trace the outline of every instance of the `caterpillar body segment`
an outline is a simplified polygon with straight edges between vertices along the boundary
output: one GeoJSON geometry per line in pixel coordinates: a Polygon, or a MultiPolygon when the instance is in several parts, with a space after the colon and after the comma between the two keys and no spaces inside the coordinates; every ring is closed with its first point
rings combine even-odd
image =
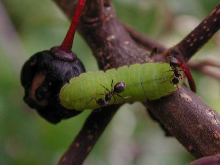
{"type": "Polygon", "coordinates": [[[174,75],[171,67],[166,63],[147,63],[143,64],[136,64],[128,66],[119,67],[118,69],[110,69],[105,72],[102,71],[82,73],[79,77],[75,77],[71,79],[69,83],[63,86],[61,90],[59,95],[61,104],[65,107],[69,109],[75,109],[81,111],[87,109],[96,109],[101,107],[97,102],[100,98],[104,98],[106,93],[112,91],[116,83],[121,82],[125,82],[126,87],[124,91],[120,95],[114,94],[109,103],[108,101],[108,105],[121,103],[126,102],[142,101],[151,100],[155,100],[167,95],[168,95],[172,92],[177,90],[179,85],[182,83],[182,79],[179,84],[171,84],[170,80],[174,75]],[[113,80],[113,86],[111,84],[113,80]]]}

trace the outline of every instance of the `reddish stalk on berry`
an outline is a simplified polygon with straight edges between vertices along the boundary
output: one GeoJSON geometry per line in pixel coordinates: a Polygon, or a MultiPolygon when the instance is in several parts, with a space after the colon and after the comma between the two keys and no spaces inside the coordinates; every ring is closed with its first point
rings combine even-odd
{"type": "Polygon", "coordinates": [[[54,124],[58,123],[63,119],[67,119],[80,113],[79,111],[67,109],[60,105],[58,95],[61,87],[66,83],[68,83],[71,78],[78,76],[85,71],[84,66],[75,53],[71,51],[76,30],[80,20],[80,16],[82,12],[86,0],[79,0],[75,13],[72,19],[70,27],[67,33],[65,38],[60,46],[53,47],[49,50],[45,50],[37,53],[33,55],[30,59],[26,61],[22,69],[21,74],[21,83],[25,90],[24,100],[31,108],[36,109],[41,116],[50,122],[54,124]]]}

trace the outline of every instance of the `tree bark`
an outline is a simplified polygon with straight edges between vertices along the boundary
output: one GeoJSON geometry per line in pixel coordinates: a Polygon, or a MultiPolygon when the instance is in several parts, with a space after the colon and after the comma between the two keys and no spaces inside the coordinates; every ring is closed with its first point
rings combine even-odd
{"type": "MultiPolygon", "coordinates": [[[[130,65],[135,63],[154,62],[165,62],[170,50],[173,50],[186,62],[206,43],[219,28],[220,22],[220,5],[219,3],[209,16],[195,29],[180,42],[175,46],[166,50],[161,54],[151,57],[149,55],[150,53],[138,46],[138,44],[131,37],[124,25],[119,21],[112,5],[108,0],[88,0],[84,11],[81,17],[81,21],[78,30],[92,50],[98,62],[100,69],[105,70],[111,68],[116,68],[125,65],[130,65]]],[[[179,141],[192,155],[198,158],[211,155],[215,155],[220,153],[220,118],[218,114],[201,100],[197,95],[183,85],[178,91],[166,97],[153,101],[146,101],[146,107],[150,108],[150,110],[159,120],[179,141]]],[[[103,109],[108,109],[109,111],[104,114],[103,112],[94,113],[86,120],[85,125],[89,124],[95,120],[100,119],[96,123],[99,127],[103,122],[102,115],[106,116],[107,113],[110,117],[105,121],[105,125],[99,130],[97,130],[89,136],[96,136],[95,140],[89,143],[88,142],[88,137],[83,133],[91,129],[84,126],[81,131],[73,142],[69,149],[60,161],[60,165],[71,164],[71,160],[76,160],[74,164],[81,164],[91,150],[98,138],[102,133],[104,129],[108,124],[119,106],[111,106],[103,109]],[[86,146],[82,147],[77,143],[80,136],[80,143],[85,143],[86,146]],[[86,150],[83,155],[81,150],[86,150]],[[80,159],[78,163],[76,159],[80,159]]],[[[73,14],[77,0],[54,0],[70,18],[73,14]]],[[[153,47],[152,43],[151,41],[149,47],[153,47]]],[[[155,46],[161,45],[155,42],[155,46]]],[[[160,47],[163,51],[163,46],[160,47]]]]}

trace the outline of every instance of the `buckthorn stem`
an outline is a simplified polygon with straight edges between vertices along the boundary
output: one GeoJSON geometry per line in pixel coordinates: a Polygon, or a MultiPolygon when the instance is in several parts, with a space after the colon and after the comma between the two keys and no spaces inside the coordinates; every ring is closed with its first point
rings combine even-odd
{"type": "Polygon", "coordinates": [[[179,60],[179,64],[180,66],[183,70],[188,80],[190,88],[193,92],[196,92],[196,85],[193,77],[189,69],[185,63],[181,63],[179,60]]]}
{"type": "Polygon", "coordinates": [[[77,27],[79,23],[81,13],[86,2],[86,0],[79,0],[77,5],[76,10],[72,18],[71,24],[69,29],[60,47],[63,50],[67,52],[71,51],[72,45],[73,45],[73,41],[77,27]]]}

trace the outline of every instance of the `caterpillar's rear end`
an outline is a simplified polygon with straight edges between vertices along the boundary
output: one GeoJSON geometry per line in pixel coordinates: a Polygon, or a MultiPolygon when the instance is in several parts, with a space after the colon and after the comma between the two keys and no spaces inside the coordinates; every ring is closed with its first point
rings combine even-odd
{"type": "Polygon", "coordinates": [[[106,94],[112,91],[116,83],[121,82],[125,82],[126,86],[125,91],[119,95],[114,94],[110,101],[107,105],[115,104],[119,104],[125,102],[143,101],[150,100],[155,100],[167,95],[176,90],[182,82],[174,85],[170,81],[173,76],[172,68],[166,63],[148,63],[144,64],[136,64],[129,66],[124,66],[117,69],[111,69],[104,72],[103,71],[83,73],[78,77],[71,79],[70,83],[65,85],[62,89],[60,93],[60,98],[61,104],[67,108],[71,109],[75,109],[80,111],[86,109],[96,109],[101,107],[97,102],[100,98],[104,98],[106,94]]]}

